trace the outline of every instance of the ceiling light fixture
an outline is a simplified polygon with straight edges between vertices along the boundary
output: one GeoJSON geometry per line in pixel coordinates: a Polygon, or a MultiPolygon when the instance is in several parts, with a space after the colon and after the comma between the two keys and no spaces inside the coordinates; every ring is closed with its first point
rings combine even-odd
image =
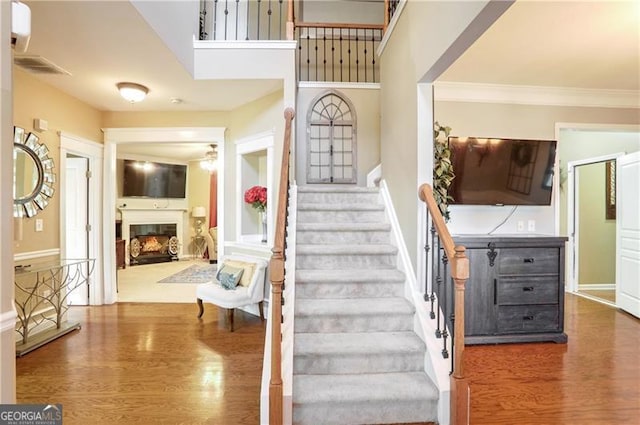
{"type": "Polygon", "coordinates": [[[210,144],[211,150],[206,153],[204,159],[200,161],[200,167],[205,170],[209,171],[211,173],[216,170],[217,166],[217,157],[216,146],[210,144]]]}
{"type": "Polygon", "coordinates": [[[121,96],[126,100],[131,103],[135,103],[144,100],[149,91],[148,88],[140,84],[128,82],[121,82],[116,84],[121,96]]]}

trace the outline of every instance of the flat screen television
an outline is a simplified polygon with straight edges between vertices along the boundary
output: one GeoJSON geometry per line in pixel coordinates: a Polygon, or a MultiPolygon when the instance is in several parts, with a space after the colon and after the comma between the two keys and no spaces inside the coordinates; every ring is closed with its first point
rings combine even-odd
{"type": "Polygon", "coordinates": [[[124,160],[123,181],[123,197],[172,198],[185,198],[187,166],[183,165],[129,160],[124,160]]]}
{"type": "Polygon", "coordinates": [[[471,205],[550,205],[551,199],[556,147],[556,140],[536,140],[465,137],[448,137],[452,164],[455,177],[449,189],[449,195],[454,199],[448,204],[471,205]]]}

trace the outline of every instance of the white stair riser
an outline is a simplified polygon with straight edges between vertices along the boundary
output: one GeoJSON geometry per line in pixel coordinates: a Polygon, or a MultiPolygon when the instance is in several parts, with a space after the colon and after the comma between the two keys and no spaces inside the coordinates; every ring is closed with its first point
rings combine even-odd
{"type": "Polygon", "coordinates": [[[359,418],[357,423],[376,424],[401,423],[415,423],[433,421],[435,416],[433,412],[437,411],[437,400],[400,400],[391,398],[387,401],[374,400],[355,402],[333,402],[329,403],[297,404],[294,399],[293,412],[293,423],[297,425],[342,425],[355,422],[346,422],[346,418],[359,418]]]}
{"type": "Polygon", "coordinates": [[[296,260],[296,268],[300,270],[319,270],[362,269],[388,269],[395,268],[396,264],[396,255],[386,254],[376,254],[346,255],[340,254],[332,255],[302,254],[298,254],[296,260]]]}
{"type": "Polygon", "coordinates": [[[361,211],[355,210],[348,211],[338,210],[297,210],[297,219],[299,223],[371,223],[384,222],[385,219],[384,210],[365,210],[361,211]]]}
{"type": "Polygon", "coordinates": [[[359,354],[325,355],[312,355],[314,354],[304,355],[296,354],[294,358],[294,373],[305,374],[345,374],[387,372],[410,372],[423,370],[424,353],[420,352],[398,352],[394,353],[386,353],[382,354],[370,353],[366,355],[359,354]]]}
{"type": "Polygon", "coordinates": [[[298,230],[296,236],[298,244],[361,244],[365,243],[378,244],[388,244],[390,240],[390,236],[388,231],[344,231],[340,232],[332,231],[302,231],[298,230]]]}
{"type": "Polygon", "coordinates": [[[348,298],[396,297],[403,297],[404,289],[404,283],[334,283],[302,282],[298,281],[296,285],[296,298],[301,299],[307,298],[309,299],[320,298],[325,299],[348,298]]]}
{"type": "Polygon", "coordinates": [[[409,331],[413,329],[413,314],[385,314],[380,316],[362,315],[333,315],[327,316],[323,315],[305,316],[296,313],[295,327],[294,332],[299,333],[313,333],[364,332],[409,331]]]}
{"type": "Polygon", "coordinates": [[[380,198],[379,194],[374,192],[370,193],[352,193],[312,192],[299,192],[297,198],[299,203],[314,203],[331,204],[352,203],[375,204],[380,204],[380,198]]]}

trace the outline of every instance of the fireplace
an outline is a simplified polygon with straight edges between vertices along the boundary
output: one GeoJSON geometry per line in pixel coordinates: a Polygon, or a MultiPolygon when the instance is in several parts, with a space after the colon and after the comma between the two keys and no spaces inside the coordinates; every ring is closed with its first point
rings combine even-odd
{"type": "Polygon", "coordinates": [[[178,259],[178,239],[176,235],[177,224],[132,224],[129,228],[129,257],[130,265],[155,263],[160,262],[168,262],[178,259]]]}

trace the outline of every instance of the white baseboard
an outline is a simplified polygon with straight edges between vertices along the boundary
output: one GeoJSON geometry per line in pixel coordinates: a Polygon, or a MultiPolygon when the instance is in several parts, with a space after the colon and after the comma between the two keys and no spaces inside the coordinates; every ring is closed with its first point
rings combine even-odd
{"type": "Polygon", "coordinates": [[[7,311],[0,314],[0,334],[10,329],[15,331],[17,316],[17,312],[13,306],[11,310],[7,311]]]}
{"type": "Polygon", "coordinates": [[[601,283],[599,284],[582,284],[578,285],[578,289],[579,291],[583,290],[615,290],[617,286],[613,283],[601,283]]]}

